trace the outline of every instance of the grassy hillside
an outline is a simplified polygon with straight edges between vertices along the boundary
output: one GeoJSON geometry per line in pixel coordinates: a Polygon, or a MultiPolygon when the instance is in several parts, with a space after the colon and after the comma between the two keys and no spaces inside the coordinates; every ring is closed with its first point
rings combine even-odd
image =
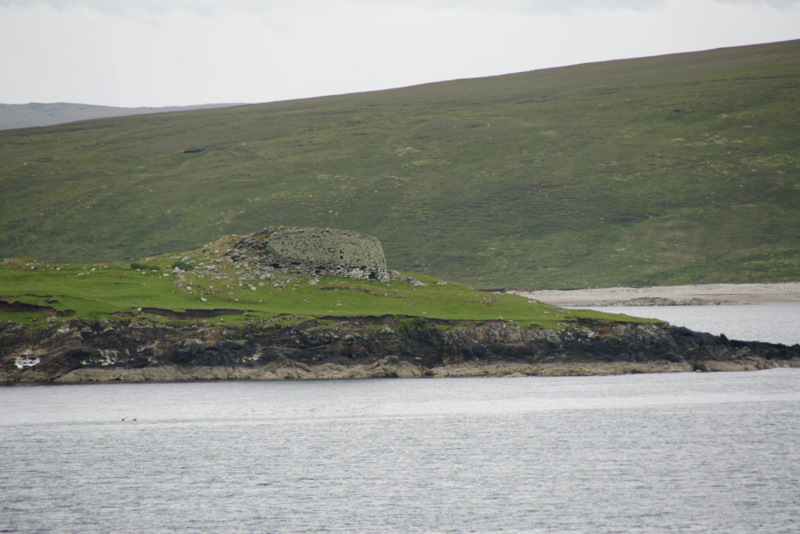
{"type": "Polygon", "coordinates": [[[593,286],[799,280],[800,271],[800,41],[578,66],[481,79],[448,82],[388,91],[221,109],[108,119],[51,127],[0,132],[0,257],[25,256],[60,262],[130,261],[154,253],[190,249],[227,234],[247,234],[271,225],[327,226],[364,232],[381,238],[390,266],[482,287],[570,288],[593,286]]]}

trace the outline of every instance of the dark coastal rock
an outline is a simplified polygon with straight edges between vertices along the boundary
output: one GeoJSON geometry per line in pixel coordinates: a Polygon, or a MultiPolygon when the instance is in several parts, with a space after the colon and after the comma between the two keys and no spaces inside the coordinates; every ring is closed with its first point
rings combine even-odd
{"type": "Polygon", "coordinates": [[[477,323],[439,321],[386,316],[314,320],[293,326],[281,326],[264,322],[232,327],[194,325],[183,323],[144,322],[127,318],[94,322],[68,320],[58,326],[36,330],[8,322],[0,323],[0,384],[27,383],[112,381],[154,381],[240,379],[364,378],[373,377],[614,374],[635,372],[745,370],[763,369],[780,366],[800,366],[800,347],[737,341],[661,324],[571,324],[559,331],[522,327],[500,321],[477,323]]]}

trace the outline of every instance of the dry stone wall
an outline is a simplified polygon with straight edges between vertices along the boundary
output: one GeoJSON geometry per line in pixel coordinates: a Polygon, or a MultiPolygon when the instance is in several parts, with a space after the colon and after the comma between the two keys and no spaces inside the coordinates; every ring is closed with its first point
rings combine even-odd
{"type": "Polygon", "coordinates": [[[377,238],[356,232],[326,228],[271,227],[241,239],[234,249],[233,258],[259,263],[267,267],[295,274],[317,275],[322,274],[360,279],[390,280],[391,275],[387,267],[381,243],[377,238]]]}

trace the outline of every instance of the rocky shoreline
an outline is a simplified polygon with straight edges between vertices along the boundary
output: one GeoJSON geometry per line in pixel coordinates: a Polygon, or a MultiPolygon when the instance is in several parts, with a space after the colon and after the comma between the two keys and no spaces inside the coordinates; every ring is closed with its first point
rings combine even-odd
{"type": "Polygon", "coordinates": [[[792,347],[767,343],[735,341],[664,324],[610,323],[572,323],[559,330],[525,328],[502,321],[474,323],[387,316],[380,317],[322,318],[289,326],[264,321],[243,326],[220,326],[123,318],[93,322],[70,319],[48,328],[33,329],[9,321],[0,324],[0,384],[230,380],[337,379],[392,377],[553,376],[696,371],[738,371],[800,366],[800,344],[792,347]]]}

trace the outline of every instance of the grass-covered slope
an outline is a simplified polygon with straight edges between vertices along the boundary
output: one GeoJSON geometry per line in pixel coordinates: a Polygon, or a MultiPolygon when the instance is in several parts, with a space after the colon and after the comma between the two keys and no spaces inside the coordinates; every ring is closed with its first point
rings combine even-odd
{"type": "Polygon", "coordinates": [[[149,254],[190,249],[229,233],[248,234],[272,224],[346,228],[380,237],[390,266],[482,287],[580,287],[593,286],[798,280],[800,259],[800,41],[578,66],[481,79],[456,81],[381,92],[211,110],[91,121],[54,127],[0,132],[0,257],[26,256],[61,262],[131,261],[149,254]]]}
{"type": "Polygon", "coordinates": [[[579,319],[620,320],[627,322],[649,322],[642,320],[588,311],[563,311],[515,295],[483,293],[461,284],[444,282],[425,277],[408,281],[363,281],[336,277],[291,275],[275,270],[255,270],[244,263],[230,260],[228,253],[238,239],[231,235],[194,252],[159,256],[129,264],[53,264],[36,260],[13,259],[0,262],[0,320],[43,326],[69,318],[91,320],[138,316],[214,324],[239,324],[265,321],[295,323],[314,318],[395,316],[422,319],[457,321],[506,321],[525,326],[556,328],[562,323],[579,319]]]}

